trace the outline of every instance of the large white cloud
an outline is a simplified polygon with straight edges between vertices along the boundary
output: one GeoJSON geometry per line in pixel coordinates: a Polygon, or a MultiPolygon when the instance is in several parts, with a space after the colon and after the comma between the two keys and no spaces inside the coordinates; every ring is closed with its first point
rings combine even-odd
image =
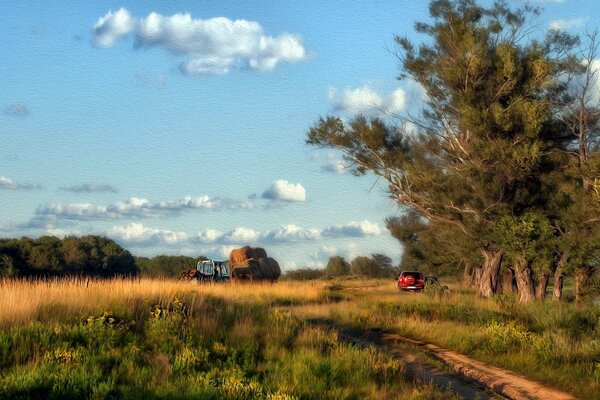
{"type": "Polygon", "coordinates": [[[237,227],[224,233],[214,229],[207,229],[196,234],[185,232],[152,228],[139,223],[133,223],[123,226],[115,226],[106,232],[108,236],[116,239],[125,245],[140,246],[158,245],[219,246],[223,246],[228,249],[246,244],[271,245],[286,243],[314,242],[329,238],[357,238],[380,235],[382,231],[378,225],[365,220],[361,222],[351,222],[347,224],[328,227],[321,230],[314,228],[304,228],[294,224],[287,224],[271,230],[261,231],[247,227],[237,227]]]}
{"type": "Polygon", "coordinates": [[[403,89],[398,89],[386,95],[381,93],[367,83],[362,86],[357,88],[347,88],[340,92],[337,88],[329,88],[327,95],[337,111],[353,114],[378,115],[378,114],[395,113],[404,110],[407,104],[406,93],[403,89]]]}
{"type": "Polygon", "coordinates": [[[218,198],[211,198],[205,195],[197,197],[187,196],[182,199],[158,202],[152,202],[146,199],[134,197],[122,202],[118,202],[114,204],[102,205],[87,203],[61,204],[54,204],[43,206],[37,209],[36,213],[37,217],[51,217],[78,220],[109,220],[127,217],[163,217],[176,214],[185,210],[215,210],[249,208],[253,207],[250,203],[218,198]]]}
{"type": "Polygon", "coordinates": [[[215,74],[225,74],[236,68],[249,68],[253,70],[264,71],[273,70],[280,62],[293,63],[306,59],[307,55],[299,35],[284,33],[276,37],[266,35],[263,28],[258,22],[241,19],[233,20],[223,17],[217,17],[209,19],[195,19],[188,13],[179,13],[167,16],[154,12],[143,18],[134,19],[126,9],[122,8],[115,13],[111,11],[97,21],[93,28],[92,43],[98,47],[112,47],[118,39],[131,33],[135,34],[136,47],[145,47],[156,46],[161,47],[173,54],[185,57],[180,66],[182,72],[192,75],[215,74]]]}
{"type": "Polygon", "coordinates": [[[286,180],[277,180],[263,193],[262,197],[267,199],[279,201],[298,202],[302,202],[306,201],[306,189],[299,183],[291,183],[286,180]]]}

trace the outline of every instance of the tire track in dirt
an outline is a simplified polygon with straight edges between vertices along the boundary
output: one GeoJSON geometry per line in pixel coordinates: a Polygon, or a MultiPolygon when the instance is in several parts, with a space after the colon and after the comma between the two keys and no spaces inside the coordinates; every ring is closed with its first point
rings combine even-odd
{"type": "Polygon", "coordinates": [[[344,339],[366,346],[373,345],[391,355],[404,361],[407,366],[407,372],[416,378],[427,382],[431,380],[440,387],[446,387],[450,384],[453,391],[467,399],[478,398],[482,399],[490,398],[490,391],[510,400],[577,400],[574,396],[534,381],[511,371],[488,365],[463,355],[432,344],[418,341],[395,334],[372,331],[362,331],[354,329],[336,327],[344,339]],[[461,379],[433,367],[428,367],[417,361],[416,357],[405,350],[399,349],[398,343],[410,345],[424,352],[452,369],[461,379]],[[467,382],[472,382],[480,386],[471,385],[467,382]]]}

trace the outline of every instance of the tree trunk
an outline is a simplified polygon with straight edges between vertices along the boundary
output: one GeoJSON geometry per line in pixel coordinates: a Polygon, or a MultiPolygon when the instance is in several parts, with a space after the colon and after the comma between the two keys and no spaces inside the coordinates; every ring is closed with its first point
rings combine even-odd
{"type": "Polygon", "coordinates": [[[514,268],[509,267],[504,270],[502,276],[502,280],[501,285],[503,293],[517,293],[517,287],[514,272],[514,268]]]}
{"type": "Polygon", "coordinates": [[[546,295],[547,288],[549,280],[550,274],[549,272],[544,272],[541,276],[538,282],[536,290],[536,299],[542,301],[545,299],[546,295]]]}
{"type": "Polygon", "coordinates": [[[519,296],[519,304],[529,304],[535,297],[534,285],[533,278],[533,272],[529,266],[527,261],[523,258],[519,259],[515,268],[515,274],[519,296]]]}
{"type": "Polygon", "coordinates": [[[591,271],[587,268],[577,268],[575,271],[575,301],[577,305],[581,304],[584,299],[587,290],[586,285],[588,281],[591,276],[591,271]]]}
{"type": "Polygon", "coordinates": [[[484,260],[481,270],[481,275],[478,280],[479,294],[483,297],[490,297],[497,292],[499,280],[499,271],[504,253],[501,251],[486,250],[482,249],[481,252],[483,256],[484,260]]]}
{"type": "Polygon", "coordinates": [[[464,270],[463,274],[463,278],[465,283],[468,287],[473,287],[475,284],[475,269],[466,264],[464,270]]]}
{"type": "Polygon", "coordinates": [[[554,275],[553,292],[553,301],[560,301],[562,297],[563,282],[564,278],[563,273],[563,269],[569,257],[567,252],[564,252],[561,256],[561,258],[558,264],[554,275]]]}

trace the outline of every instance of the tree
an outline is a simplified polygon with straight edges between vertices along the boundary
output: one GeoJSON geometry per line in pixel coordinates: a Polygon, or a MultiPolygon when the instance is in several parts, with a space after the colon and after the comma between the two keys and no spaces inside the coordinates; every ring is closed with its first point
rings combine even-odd
{"type": "Polygon", "coordinates": [[[597,86],[600,72],[597,65],[598,48],[597,31],[587,35],[587,45],[582,51],[582,55],[575,60],[569,79],[569,96],[565,97],[560,116],[566,128],[566,135],[562,136],[559,149],[566,158],[564,172],[561,178],[561,192],[556,201],[556,212],[559,216],[556,224],[561,240],[559,251],[560,261],[555,273],[553,299],[560,299],[562,294],[562,276],[564,272],[573,273],[575,277],[576,302],[580,302],[585,291],[584,287],[595,271],[600,257],[600,229],[597,225],[600,221],[600,183],[598,179],[600,172],[600,94],[597,86]]]}
{"type": "Polygon", "coordinates": [[[343,257],[339,256],[334,256],[329,258],[327,265],[324,272],[324,276],[327,278],[331,278],[343,276],[346,276],[350,274],[350,265],[343,257]]]}
{"type": "Polygon", "coordinates": [[[390,197],[405,209],[409,209],[431,222],[452,226],[476,245],[483,262],[478,274],[479,293],[486,298],[493,295],[499,288],[499,273],[504,250],[496,240],[498,223],[508,215],[518,217],[532,208],[542,209],[546,200],[542,177],[557,168],[549,156],[553,143],[547,140],[559,126],[553,113],[553,99],[566,89],[559,78],[567,66],[568,50],[575,44],[561,35],[549,35],[545,42],[526,41],[526,21],[528,16],[537,14],[537,10],[527,7],[513,11],[501,1],[488,8],[480,6],[470,0],[437,0],[430,3],[430,14],[434,23],[416,23],[415,30],[428,36],[429,40],[417,48],[408,39],[398,38],[401,79],[411,79],[422,87],[427,95],[419,118],[402,117],[418,127],[418,134],[408,132],[401,126],[392,126],[376,118],[368,120],[360,115],[347,123],[336,117],[321,118],[308,132],[308,144],[340,149],[357,174],[373,173],[386,181],[390,197]]]}

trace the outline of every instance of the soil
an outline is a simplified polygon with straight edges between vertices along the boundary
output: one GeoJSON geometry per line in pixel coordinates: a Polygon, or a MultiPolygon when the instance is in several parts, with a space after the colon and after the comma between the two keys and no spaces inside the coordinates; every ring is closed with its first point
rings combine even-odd
{"type": "Polygon", "coordinates": [[[403,361],[406,366],[406,372],[414,379],[428,383],[432,382],[442,389],[449,389],[466,399],[492,399],[531,400],[537,399],[570,400],[576,400],[574,396],[531,380],[515,373],[474,360],[464,355],[431,344],[413,340],[396,334],[376,331],[365,331],[354,328],[341,327],[333,325],[332,321],[310,320],[311,323],[322,324],[338,330],[342,339],[363,346],[375,346],[395,358],[403,361]],[[423,361],[422,353],[442,363],[443,367],[437,367],[430,361],[423,361]]]}

